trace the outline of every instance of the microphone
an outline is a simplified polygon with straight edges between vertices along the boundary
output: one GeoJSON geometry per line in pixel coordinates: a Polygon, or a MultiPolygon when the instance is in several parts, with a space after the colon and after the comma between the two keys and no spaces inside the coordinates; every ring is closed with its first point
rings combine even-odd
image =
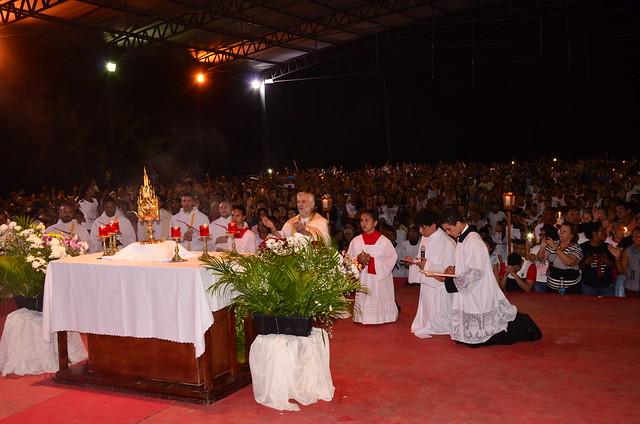
{"type": "Polygon", "coordinates": [[[423,260],[425,257],[425,246],[421,246],[420,249],[420,256],[423,260]]]}

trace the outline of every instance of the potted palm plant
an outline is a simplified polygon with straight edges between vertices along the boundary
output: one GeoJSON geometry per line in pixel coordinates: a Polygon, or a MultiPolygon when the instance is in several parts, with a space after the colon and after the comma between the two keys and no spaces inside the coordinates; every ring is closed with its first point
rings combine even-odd
{"type": "Polygon", "coordinates": [[[70,256],[75,256],[85,253],[88,248],[86,243],[80,241],[76,235],[69,239],[57,234],[46,234],[44,226],[29,217],[18,217],[13,221],[0,227],[0,299],[5,300],[13,296],[19,309],[25,307],[41,311],[45,276],[48,263],[53,260],[70,256]]]}
{"type": "Polygon", "coordinates": [[[259,335],[275,333],[308,336],[314,323],[318,326],[326,328],[330,335],[333,320],[344,317],[353,312],[353,299],[348,295],[357,291],[366,291],[359,281],[359,272],[356,265],[346,256],[341,255],[335,246],[328,246],[298,234],[286,239],[266,239],[256,255],[244,255],[232,252],[224,253],[221,259],[215,257],[203,259],[206,268],[219,276],[218,280],[207,289],[211,292],[218,290],[230,290],[235,294],[231,303],[240,317],[253,314],[259,335]]]}

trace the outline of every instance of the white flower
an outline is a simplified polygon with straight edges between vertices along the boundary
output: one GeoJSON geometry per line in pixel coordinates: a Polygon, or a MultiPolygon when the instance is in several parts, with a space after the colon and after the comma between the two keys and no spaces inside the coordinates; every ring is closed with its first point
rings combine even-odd
{"type": "Polygon", "coordinates": [[[64,246],[62,246],[58,243],[56,244],[52,244],[51,249],[51,253],[49,257],[49,258],[54,259],[62,258],[66,257],[66,250],[64,246]]]}
{"type": "Polygon", "coordinates": [[[26,258],[26,261],[30,263],[34,262],[37,259],[34,256],[30,255],[29,254],[26,258]]]}
{"type": "Polygon", "coordinates": [[[7,231],[9,227],[8,226],[7,224],[4,224],[0,225],[0,233],[3,233],[7,231]]]}
{"type": "Polygon", "coordinates": [[[15,229],[17,227],[19,228],[16,222],[15,221],[11,221],[8,225],[8,228],[11,229],[15,229]]]}

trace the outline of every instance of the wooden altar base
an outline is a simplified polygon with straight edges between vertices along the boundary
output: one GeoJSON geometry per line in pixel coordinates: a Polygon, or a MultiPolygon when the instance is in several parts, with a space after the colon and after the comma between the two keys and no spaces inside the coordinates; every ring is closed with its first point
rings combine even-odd
{"type": "Polygon", "coordinates": [[[207,389],[202,385],[197,385],[124,376],[116,376],[107,373],[91,372],[88,363],[77,367],[70,368],[63,372],[59,371],[52,380],[57,383],[88,388],[119,392],[206,405],[216,402],[250,384],[251,384],[251,375],[248,365],[241,366],[239,375],[233,377],[226,373],[213,379],[211,388],[207,389]]]}
{"type": "MultiPolygon", "coordinates": [[[[248,363],[240,364],[237,359],[236,336],[234,314],[226,308],[213,313],[214,323],[205,334],[205,352],[196,358],[194,345],[152,338],[141,338],[87,334],[89,358],[86,364],[72,368],[68,368],[67,332],[58,332],[59,370],[53,380],[57,383],[136,394],[201,404],[213,403],[250,384],[251,376],[248,363]]],[[[248,359],[250,345],[255,337],[253,321],[246,319],[245,324],[245,341],[245,352],[248,359]]]]}

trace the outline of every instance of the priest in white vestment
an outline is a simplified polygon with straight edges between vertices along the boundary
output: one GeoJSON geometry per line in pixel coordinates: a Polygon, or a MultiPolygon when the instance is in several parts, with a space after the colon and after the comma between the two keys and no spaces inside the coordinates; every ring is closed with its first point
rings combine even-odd
{"type": "Polygon", "coordinates": [[[195,200],[193,195],[189,193],[185,193],[181,198],[181,203],[182,207],[179,212],[174,215],[171,219],[171,227],[180,227],[182,238],[181,245],[190,251],[203,251],[203,243],[199,236],[199,229],[201,225],[210,225],[209,218],[203,213],[199,211],[195,205],[195,200]]]}
{"type": "Polygon", "coordinates": [[[77,235],[80,241],[85,242],[89,245],[90,239],[89,233],[84,226],[73,219],[74,213],[74,209],[72,205],[64,202],[59,209],[59,220],[54,224],[47,228],[46,227],[45,233],[53,233],[62,235],[65,238],[70,239],[75,235],[77,235]]]}
{"type": "Polygon", "coordinates": [[[471,229],[456,209],[452,208],[445,211],[440,219],[442,227],[450,236],[457,238],[455,257],[455,267],[451,266],[445,269],[445,273],[455,273],[457,277],[438,277],[439,281],[444,281],[447,291],[453,293],[452,307],[451,338],[457,342],[473,347],[501,344],[511,344],[522,341],[535,341],[542,337],[541,331],[528,315],[518,313],[516,307],[509,302],[498,285],[493,272],[487,249],[480,235],[471,229]]]}
{"type": "Polygon", "coordinates": [[[439,335],[450,334],[451,322],[452,294],[447,292],[444,284],[433,277],[428,277],[417,270],[421,270],[442,273],[447,267],[455,265],[455,241],[438,226],[438,215],[435,211],[428,209],[423,209],[415,216],[414,223],[419,226],[421,237],[420,250],[424,247],[425,257],[415,260],[410,257],[404,258],[408,262],[412,260],[418,264],[410,266],[410,281],[420,282],[420,294],[417,312],[411,327],[411,332],[420,338],[429,338],[433,335],[439,335]]]}
{"type": "Polygon", "coordinates": [[[358,262],[362,267],[360,278],[361,283],[368,289],[369,293],[356,293],[353,321],[365,324],[379,324],[396,321],[398,316],[398,308],[395,302],[395,296],[392,272],[397,261],[397,254],[390,240],[374,229],[378,225],[376,208],[361,213],[361,225],[363,233],[352,240],[349,246],[348,253],[350,257],[357,258],[358,262]]]}
{"type": "Polygon", "coordinates": [[[267,217],[263,217],[262,221],[265,226],[267,226],[275,237],[284,238],[288,237],[297,232],[307,236],[322,240],[326,243],[330,243],[329,223],[322,215],[314,211],[315,205],[315,199],[313,193],[303,192],[297,193],[297,203],[299,214],[288,220],[283,226],[281,231],[278,231],[275,226],[267,217]]]}
{"type": "Polygon", "coordinates": [[[136,235],[130,221],[123,214],[122,216],[116,213],[116,201],[112,197],[108,197],[103,200],[103,213],[93,223],[90,235],[90,252],[95,253],[102,252],[102,241],[99,235],[99,226],[106,226],[112,221],[119,222],[120,233],[115,236],[118,243],[118,248],[122,248],[136,242],[136,235]]]}
{"type": "MultiPolygon", "coordinates": [[[[218,238],[226,235],[228,228],[228,224],[231,218],[231,206],[230,202],[224,200],[218,204],[220,216],[216,219],[211,222],[210,227],[211,240],[215,242],[218,238]]],[[[217,246],[217,247],[224,248],[224,244],[217,246]]]]}

